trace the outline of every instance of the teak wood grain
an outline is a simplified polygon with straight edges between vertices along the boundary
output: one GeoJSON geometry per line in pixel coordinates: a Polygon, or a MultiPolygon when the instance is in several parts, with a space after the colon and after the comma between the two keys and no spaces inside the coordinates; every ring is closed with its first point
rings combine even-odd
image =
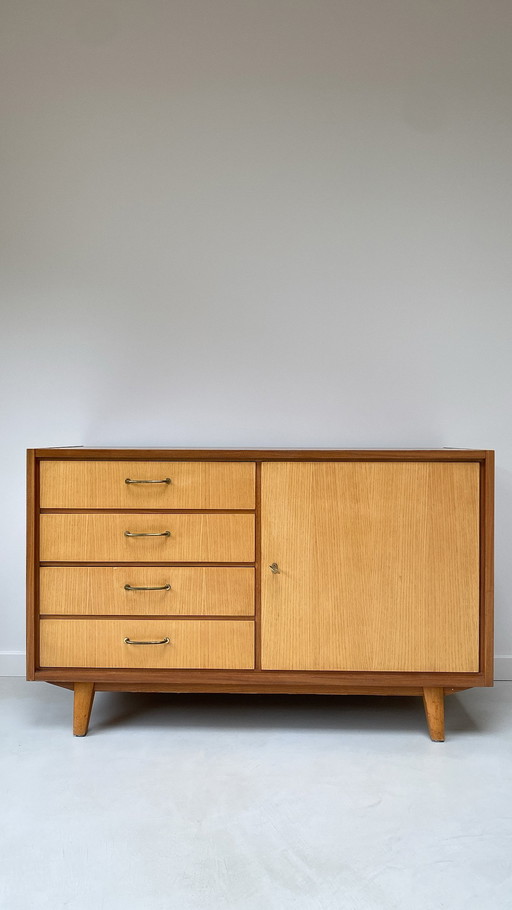
{"type": "Polygon", "coordinates": [[[484,462],[488,453],[484,450],[460,448],[405,448],[383,449],[378,448],[358,449],[300,448],[222,449],[184,448],[159,448],[101,447],[89,448],[77,447],[38,448],[33,450],[37,459],[44,460],[64,460],[77,461],[84,460],[125,461],[135,460],[174,461],[185,460],[189,462],[206,461],[214,463],[221,461],[358,461],[434,461],[484,462]]]}
{"type": "Polygon", "coordinates": [[[40,519],[40,559],[44,562],[78,561],[97,562],[253,562],[255,553],[254,514],[129,514],[68,513],[64,514],[41,514],[40,519]],[[124,531],[158,533],[170,530],[170,537],[126,537],[124,531]]]}
{"type": "Polygon", "coordinates": [[[73,723],[73,734],[76,736],[86,736],[94,697],[94,684],[85,682],[76,682],[74,685],[74,700],[73,723]]]}
{"type": "Polygon", "coordinates": [[[445,737],[444,693],[443,689],[438,687],[428,687],[423,690],[423,699],[426,718],[430,736],[433,741],[444,741],[445,737]]]}
{"type": "MultiPolygon", "coordinates": [[[[468,673],[436,673],[329,671],[265,671],[252,669],[245,670],[207,670],[175,669],[171,670],[145,669],[143,679],[155,685],[168,684],[175,686],[175,691],[187,691],[190,685],[196,691],[211,692],[234,691],[264,694],[317,692],[324,691],[333,693],[350,686],[365,688],[370,695],[373,688],[385,686],[394,688],[421,687],[442,687],[446,689],[465,689],[486,684],[482,674],[468,673]]],[[[135,685],[141,678],[140,673],[133,669],[96,669],[76,668],[50,668],[38,669],[35,674],[35,680],[52,682],[91,681],[135,685]]]]}
{"type": "Polygon", "coordinates": [[[52,667],[125,668],[219,668],[248,669],[254,666],[253,622],[249,620],[234,621],[226,620],[198,620],[114,619],[110,620],[78,619],[65,620],[45,618],[41,620],[41,666],[52,667]],[[169,639],[169,644],[125,644],[125,638],[135,641],[151,641],[169,639]]]}
{"type": "Polygon", "coordinates": [[[44,614],[181,615],[254,615],[254,569],[249,567],[131,567],[59,567],[41,567],[40,574],[40,612],[44,614]],[[170,585],[170,590],[125,590],[125,584],[135,587],[162,587],[170,585]]]}
{"type": "Polygon", "coordinates": [[[475,672],[479,669],[479,469],[477,464],[390,464],[374,463],[302,464],[262,464],[262,565],[278,562],[281,573],[262,572],[262,669],[475,672]]]}
{"type": "Polygon", "coordinates": [[[76,448],[28,450],[27,464],[27,677],[76,688],[82,730],[95,690],[201,692],[422,694],[431,731],[439,735],[439,694],[492,683],[493,515],[494,452],[468,449],[124,449],[76,448]],[[118,624],[135,623],[139,632],[176,624],[175,663],[150,654],[150,649],[163,651],[169,646],[123,646],[149,652],[120,665],[118,624]],[[275,466],[293,474],[295,468],[348,470],[343,483],[285,481],[271,491],[264,477],[275,466]],[[111,588],[126,570],[134,584],[139,578],[159,580],[176,571],[172,612],[165,614],[166,592],[125,592],[111,588]],[[171,551],[168,538],[124,538],[119,550],[118,530],[172,530],[180,532],[171,551]],[[163,479],[169,475],[174,484],[127,485],[124,479],[163,479]],[[219,576],[185,574],[218,571],[227,573],[225,602],[219,576]],[[182,465],[183,473],[171,475],[166,466],[182,465]],[[273,575],[267,566],[278,561],[281,573],[273,575]],[[180,496],[169,505],[170,486],[180,496]],[[42,664],[50,658],[68,663],[42,664]],[[269,654],[276,668],[266,668],[269,654]],[[45,481],[41,499],[39,477],[45,481]]]}
{"type": "Polygon", "coordinates": [[[131,462],[107,461],[60,461],[41,462],[41,508],[102,509],[155,509],[255,509],[255,465],[251,463],[170,462],[138,461],[131,462]],[[127,484],[125,479],[154,481],[169,479],[171,483],[127,484]]]}
{"type": "Polygon", "coordinates": [[[489,450],[481,467],[480,535],[481,547],[480,572],[480,668],[484,676],[486,686],[492,686],[494,677],[494,472],[495,458],[494,451],[489,450]]]}
{"type": "Polygon", "coordinates": [[[38,465],[33,450],[27,450],[27,481],[26,538],[27,553],[26,572],[26,672],[27,680],[33,680],[38,661],[38,617],[39,583],[38,561],[39,557],[39,526],[36,513],[39,501],[38,478],[38,465]]]}

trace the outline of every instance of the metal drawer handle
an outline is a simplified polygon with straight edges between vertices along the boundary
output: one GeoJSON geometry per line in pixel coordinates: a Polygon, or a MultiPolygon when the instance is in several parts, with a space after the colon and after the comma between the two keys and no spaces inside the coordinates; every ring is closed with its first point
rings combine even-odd
{"type": "Polygon", "coordinates": [[[138,480],[127,478],[125,480],[126,484],[170,484],[173,482],[170,478],[166,478],[161,480],[138,480]]]}
{"type": "Polygon", "coordinates": [[[131,645],[158,645],[170,643],[170,639],[167,637],[162,640],[135,641],[128,638],[124,638],[124,643],[131,645]]]}
{"type": "Polygon", "coordinates": [[[271,570],[273,574],[280,574],[280,570],[278,564],[274,562],[269,567],[271,570]]]}
{"type": "Polygon", "coordinates": [[[139,532],[125,531],[123,536],[130,537],[171,537],[171,532],[167,530],[163,532],[139,532]]]}
{"type": "Polygon", "coordinates": [[[123,588],[127,591],[167,591],[171,590],[171,585],[167,584],[163,586],[151,587],[143,587],[133,586],[129,584],[125,584],[123,588]]]}

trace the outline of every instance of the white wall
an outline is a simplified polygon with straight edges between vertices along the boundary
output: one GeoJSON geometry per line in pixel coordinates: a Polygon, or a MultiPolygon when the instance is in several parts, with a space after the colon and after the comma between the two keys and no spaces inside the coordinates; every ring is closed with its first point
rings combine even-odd
{"type": "Polygon", "coordinates": [[[2,560],[0,636],[4,672],[16,672],[24,642],[24,448],[50,445],[467,446],[497,449],[497,653],[502,656],[500,676],[512,670],[512,576],[511,275],[512,5],[504,0],[22,0],[4,0],[0,61],[4,194],[2,209],[2,560]]]}

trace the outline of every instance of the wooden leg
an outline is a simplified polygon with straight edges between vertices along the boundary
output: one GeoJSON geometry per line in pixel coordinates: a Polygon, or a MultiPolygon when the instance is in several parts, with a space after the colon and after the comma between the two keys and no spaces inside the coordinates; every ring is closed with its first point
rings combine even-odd
{"type": "Polygon", "coordinates": [[[427,723],[430,736],[433,741],[439,742],[444,741],[445,737],[444,730],[444,689],[436,687],[432,688],[427,687],[423,689],[423,699],[427,723]]]}
{"type": "Polygon", "coordinates": [[[74,702],[73,725],[73,734],[76,736],[86,736],[94,697],[94,684],[85,682],[76,682],[74,685],[74,702]]]}

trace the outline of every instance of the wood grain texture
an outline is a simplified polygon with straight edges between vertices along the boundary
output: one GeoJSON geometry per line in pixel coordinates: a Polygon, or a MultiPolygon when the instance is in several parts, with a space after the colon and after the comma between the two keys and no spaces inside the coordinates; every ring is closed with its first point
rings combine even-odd
{"type": "Polygon", "coordinates": [[[85,736],[87,733],[94,697],[94,684],[85,682],[75,682],[74,687],[73,731],[74,736],[85,736]]]}
{"type": "Polygon", "coordinates": [[[438,687],[432,688],[426,687],[423,691],[423,699],[426,718],[430,736],[433,741],[439,742],[444,741],[445,735],[444,689],[438,687]]]}
{"type": "MultiPolygon", "coordinates": [[[[33,529],[28,528],[27,597],[27,650],[33,652],[32,677],[72,688],[76,682],[84,682],[98,689],[129,691],[284,693],[304,694],[309,693],[340,694],[359,691],[370,694],[380,692],[420,694],[426,688],[452,690],[492,684],[492,585],[493,555],[492,551],[493,475],[494,453],[490,451],[455,449],[378,450],[290,449],[82,449],[29,449],[28,463],[32,465],[28,499],[33,495],[33,506],[27,513],[33,529]],[[39,560],[37,515],[39,458],[52,461],[80,462],[90,459],[104,463],[117,461],[126,468],[128,462],[154,461],[159,468],[162,462],[179,461],[194,465],[201,462],[250,462],[289,463],[312,462],[320,466],[332,463],[360,463],[390,465],[445,465],[471,463],[481,469],[480,562],[480,663],[475,671],[443,670],[398,671],[386,669],[354,670],[259,670],[248,668],[103,668],[79,667],[38,669],[38,574],[35,568],[39,560]]],[[[146,555],[130,561],[130,566],[117,568],[170,569],[175,567],[155,563],[211,563],[239,563],[247,560],[203,559],[169,559],[166,554],[148,563],[146,555]]],[[[72,562],[85,564],[83,569],[91,569],[89,562],[116,562],[111,559],[89,560],[81,556],[72,562]]],[[[267,562],[256,546],[256,560],[264,566],[267,562]]],[[[184,613],[181,625],[198,621],[184,613]]],[[[454,519],[450,507],[447,511],[448,520],[453,523],[454,519]]],[[[76,619],[61,619],[62,624],[73,624],[76,619]]],[[[99,623],[109,623],[111,619],[99,619],[99,623]]],[[[237,619],[239,625],[245,625],[247,620],[237,619]]],[[[442,623],[438,635],[444,635],[442,623]]],[[[109,508],[102,503],[99,509],[109,508]]]]}
{"type": "Polygon", "coordinates": [[[248,669],[254,667],[254,630],[252,620],[233,621],[225,620],[185,620],[123,619],[109,620],[79,619],[42,619],[40,623],[41,645],[41,666],[103,668],[219,668],[248,669]],[[168,637],[171,643],[159,645],[132,645],[124,643],[124,639],[147,641],[164,639],[168,637]]]}
{"type": "Polygon", "coordinates": [[[40,516],[40,557],[42,561],[156,562],[167,561],[182,562],[254,562],[254,514],[155,514],[147,515],[81,513],[77,514],[44,514],[40,516]],[[128,538],[124,536],[125,530],[136,532],[154,532],[171,531],[171,537],[128,538]]]}
{"type": "Polygon", "coordinates": [[[363,463],[311,464],[262,464],[262,565],[278,562],[281,572],[275,575],[267,571],[262,574],[262,669],[383,671],[478,672],[479,665],[479,464],[363,463]]]}
{"type": "Polygon", "coordinates": [[[255,599],[254,603],[255,607],[255,669],[261,669],[261,464],[256,464],[256,512],[255,519],[256,523],[255,530],[255,565],[256,569],[255,576],[255,599]]]}
{"type": "Polygon", "coordinates": [[[40,612],[45,614],[181,615],[254,615],[254,569],[247,567],[130,567],[43,567],[40,571],[40,612]],[[125,584],[137,587],[172,585],[170,591],[125,591],[125,584]]]}
{"type": "Polygon", "coordinates": [[[142,674],[135,669],[44,668],[36,671],[35,678],[40,681],[57,682],[94,681],[98,683],[123,683],[134,686],[143,680],[155,685],[176,686],[176,691],[186,691],[190,684],[196,691],[233,691],[274,694],[324,691],[333,693],[342,687],[355,686],[367,688],[369,694],[372,687],[440,687],[465,689],[486,684],[482,673],[430,673],[331,671],[274,671],[222,669],[209,670],[193,669],[145,669],[142,674]]]}
{"type": "Polygon", "coordinates": [[[78,461],[86,459],[112,461],[148,460],[165,461],[206,461],[214,463],[221,461],[359,461],[459,461],[484,461],[486,456],[485,451],[461,448],[385,449],[376,448],[372,449],[286,448],[236,449],[170,448],[142,448],[118,447],[114,448],[102,447],[87,448],[78,446],[70,448],[38,448],[34,450],[37,459],[78,461]]]}
{"type": "Polygon", "coordinates": [[[38,501],[37,478],[37,465],[33,450],[27,450],[27,459],[26,492],[27,497],[26,510],[26,676],[27,680],[33,680],[37,664],[38,624],[37,613],[38,591],[38,582],[39,578],[37,566],[38,546],[38,523],[36,519],[36,510],[38,501]]]}
{"type": "Polygon", "coordinates": [[[494,677],[494,469],[494,451],[486,451],[486,458],[481,468],[481,531],[481,584],[480,588],[481,606],[480,628],[481,646],[481,668],[486,680],[486,685],[492,686],[494,677]]]}
{"type": "Polygon", "coordinates": [[[251,463],[230,463],[154,461],[74,461],[59,460],[41,462],[41,508],[103,509],[157,508],[170,509],[255,509],[255,466],[251,463]],[[125,484],[126,477],[135,480],[156,480],[171,478],[171,484],[125,484]]]}

